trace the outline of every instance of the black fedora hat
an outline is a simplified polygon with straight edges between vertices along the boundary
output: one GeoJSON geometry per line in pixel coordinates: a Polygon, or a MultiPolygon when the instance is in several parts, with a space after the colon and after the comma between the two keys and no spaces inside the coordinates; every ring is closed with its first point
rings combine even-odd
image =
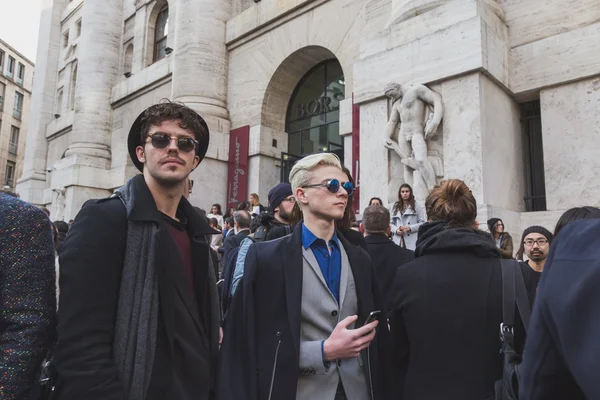
{"type": "Polygon", "coordinates": [[[193,117],[197,118],[197,123],[200,127],[200,130],[194,132],[195,139],[198,140],[198,145],[196,148],[196,154],[199,158],[200,163],[203,159],[207,151],[209,143],[209,129],[207,124],[203,118],[197,113],[185,105],[178,103],[159,103],[148,108],[139,115],[134,122],[129,132],[127,141],[129,154],[133,163],[141,173],[143,170],[143,163],[139,161],[136,152],[136,148],[140,146],[141,132],[144,122],[144,117],[148,111],[155,107],[163,107],[167,104],[174,105],[178,107],[185,108],[187,113],[193,113],[193,117]]]}

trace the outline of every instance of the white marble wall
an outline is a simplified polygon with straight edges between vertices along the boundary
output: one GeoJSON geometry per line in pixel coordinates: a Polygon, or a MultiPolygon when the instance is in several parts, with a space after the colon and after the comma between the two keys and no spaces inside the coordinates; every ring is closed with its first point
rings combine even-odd
{"type": "Polygon", "coordinates": [[[597,176],[600,169],[600,104],[600,75],[594,78],[543,90],[540,94],[542,121],[547,210],[557,210],[580,206],[600,206],[600,181],[597,176]]]}

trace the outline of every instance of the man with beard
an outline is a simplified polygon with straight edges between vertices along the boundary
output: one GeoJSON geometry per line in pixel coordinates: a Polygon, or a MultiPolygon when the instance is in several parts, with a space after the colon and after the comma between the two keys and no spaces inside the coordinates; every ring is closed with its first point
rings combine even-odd
{"type": "Polygon", "coordinates": [[[128,148],[131,161],[143,173],[134,177],[109,198],[87,202],[76,217],[60,254],[60,311],[58,344],[55,353],[55,363],[63,384],[60,400],[114,400],[207,400],[212,398],[219,338],[219,311],[215,277],[206,236],[216,233],[184,196],[188,176],[204,158],[209,144],[209,131],[206,122],[193,110],[181,104],[168,102],[150,106],[135,120],[128,137],[128,148]]]}
{"type": "Polygon", "coordinates": [[[522,237],[522,241],[524,252],[528,259],[526,262],[521,262],[521,268],[531,300],[535,297],[539,280],[547,258],[553,237],[552,233],[542,226],[531,226],[524,231],[522,237]]]}

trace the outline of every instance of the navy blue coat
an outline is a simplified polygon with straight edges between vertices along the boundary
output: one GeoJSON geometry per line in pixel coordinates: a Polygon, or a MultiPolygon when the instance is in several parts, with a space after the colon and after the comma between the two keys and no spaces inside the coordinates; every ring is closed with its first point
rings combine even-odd
{"type": "Polygon", "coordinates": [[[33,385],[43,359],[50,347],[55,336],[56,310],[55,257],[50,220],[41,210],[23,201],[0,193],[0,353],[0,398],[4,400],[26,399],[33,385]]]}
{"type": "Polygon", "coordinates": [[[542,275],[529,329],[529,334],[521,370],[520,398],[530,400],[556,400],[600,399],[600,381],[598,377],[600,366],[600,222],[595,220],[573,222],[561,231],[553,243],[542,275]]]}

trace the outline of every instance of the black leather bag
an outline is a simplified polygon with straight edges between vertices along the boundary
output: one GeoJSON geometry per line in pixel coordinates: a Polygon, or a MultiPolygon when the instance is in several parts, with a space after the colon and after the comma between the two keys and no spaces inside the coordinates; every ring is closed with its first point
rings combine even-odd
{"type": "Polygon", "coordinates": [[[51,349],[43,363],[38,384],[39,388],[39,393],[36,398],[36,400],[58,400],[61,384],[58,373],[55,366],[53,356],[54,351],[51,349]]]}
{"type": "Polygon", "coordinates": [[[531,309],[528,298],[524,279],[518,262],[513,260],[501,260],[502,276],[502,280],[503,322],[500,327],[501,348],[501,352],[503,356],[503,378],[495,383],[495,400],[518,400],[520,374],[519,369],[523,357],[514,350],[514,329],[515,303],[526,331],[531,313],[531,309]]]}

